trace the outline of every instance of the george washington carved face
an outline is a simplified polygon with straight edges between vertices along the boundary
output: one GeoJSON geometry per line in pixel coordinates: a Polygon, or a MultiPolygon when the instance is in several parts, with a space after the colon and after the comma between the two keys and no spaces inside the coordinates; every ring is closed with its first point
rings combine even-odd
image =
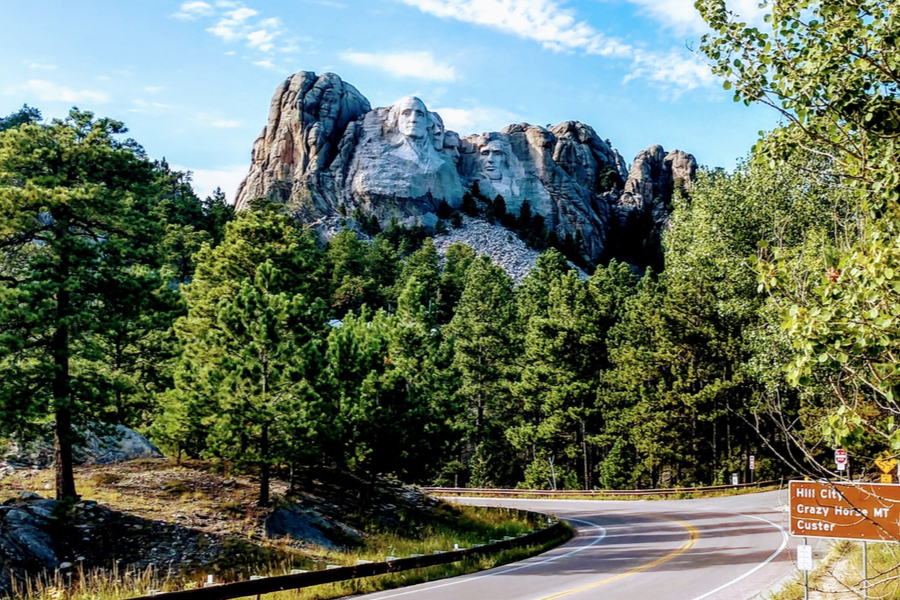
{"type": "Polygon", "coordinates": [[[392,121],[395,120],[398,132],[405,137],[417,140],[423,139],[428,134],[429,120],[427,110],[423,102],[419,99],[412,96],[408,96],[398,101],[391,109],[392,121]]]}

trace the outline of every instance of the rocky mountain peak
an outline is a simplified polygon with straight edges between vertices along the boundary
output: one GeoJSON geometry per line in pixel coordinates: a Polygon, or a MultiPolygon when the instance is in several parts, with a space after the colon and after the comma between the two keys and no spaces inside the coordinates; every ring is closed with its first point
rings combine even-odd
{"type": "Polygon", "coordinates": [[[689,185],[698,165],[691,155],[654,146],[640,153],[629,167],[608,139],[602,139],[590,125],[570,120],[549,128],[522,123],[510,125],[499,131],[464,136],[445,128],[443,119],[419,98],[408,96],[387,107],[373,108],[363,95],[336,75],[302,71],[290,77],[277,88],[271,104],[267,123],[254,145],[249,174],[238,190],[236,208],[245,209],[253,198],[266,197],[287,204],[297,218],[309,223],[360,210],[385,224],[395,218],[406,224],[434,226],[441,203],[458,209],[464,193],[476,184],[487,198],[502,196],[510,213],[517,214],[525,200],[559,238],[579,240],[584,261],[595,264],[614,255],[628,255],[627,247],[657,232],[668,216],[667,207],[677,180],[689,185]]]}

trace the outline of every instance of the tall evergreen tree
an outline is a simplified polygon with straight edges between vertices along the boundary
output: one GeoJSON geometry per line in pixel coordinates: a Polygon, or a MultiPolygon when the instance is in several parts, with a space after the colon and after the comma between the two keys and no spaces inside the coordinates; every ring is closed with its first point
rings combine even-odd
{"type": "Polygon", "coordinates": [[[159,289],[157,246],[161,236],[158,220],[152,217],[155,198],[154,169],[134,142],[116,139],[127,130],[119,121],[96,119],[92,113],[73,110],[66,119],[49,125],[25,124],[0,133],[0,310],[0,362],[4,383],[0,392],[0,428],[24,431],[50,415],[55,421],[57,498],[76,498],[72,451],[76,438],[75,427],[102,418],[111,396],[99,392],[95,377],[105,378],[88,364],[99,350],[97,340],[109,327],[104,310],[115,304],[127,303],[137,307],[147,306],[147,297],[159,289]]]}
{"type": "Polygon", "coordinates": [[[486,257],[478,257],[470,266],[466,275],[465,286],[454,317],[446,329],[454,346],[453,366],[459,371],[459,394],[466,406],[465,426],[472,456],[473,481],[477,484],[506,483],[510,477],[508,460],[511,450],[503,435],[507,419],[512,417],[510,410],[511,386],[517,377],[516,357],[520,354],[521,340],[516,325],[516,313],[511,279],[501,268],[495,265],[486,257]]]}

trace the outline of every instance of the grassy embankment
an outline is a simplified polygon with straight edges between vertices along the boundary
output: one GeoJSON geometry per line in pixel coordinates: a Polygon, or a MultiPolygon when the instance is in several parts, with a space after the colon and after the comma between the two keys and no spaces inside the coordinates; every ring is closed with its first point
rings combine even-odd
{"type": "MultiPolygon", "coordinates": [[[[862,581],[862,543],[842,540],[837,540],[832,543],[826,556],[816,564],[816,568],[809,574],[810,600],[855,600],[862,597],[862,590],[865,585],[862,581]]],[[[872,599],[887,600],[900,600],[900,547],[896,544],[868,543],[868,597],[872,599]]],[[[768,595],[767,600],[801,600],[804,596],[803,579],[801,574],[797,573],[788,580],[782,588],[768,595]]]]}
{"type": "MultiPolygon", "coordinates": [[[[267,512],[255,507],[253,478],[235,476],[233,484],[223,485],[224,475],[211,473],[201,465],[178,466],[162,461],[138,461],[124,465],[77,469],[77,484],[84,498],[98,501],[104,508],[141,519],[143,536],[148,539],[167,525],[188,529],[198,536],[199,545],[217,544],[225,550],[212,565],[187,564],[177,571],[146,564],[122,568],[110,561],[107,568],[78,567],[69,573],[46,573],[15,593],[20,600],[118,600],[143,595],[152,590],[171,591],[196,587],[210,573],[223,582],[246,579],[251,575],[271,576],[289,573],[291,569],[317,570],[329,565],[355,565],[359,560],[382,561],[388,556],[402,557],[470,546],[534,530],[536,524],[514,511],[443,505],[429,515],[403,520],[391,527],[356,516],[353,525],[364,534],[362,540],[349,541],[341,551],[307,544],[265,539],[263,525],[267,512]]],[[[477,571],[531,556],[568,539],[569,533],[564,538],[536,547],[528,547],[435,567],[282,593],[283,600],[322,599],[375,591],[477,571]]],[[[4,478],[0,483],[0,501],[17,496],[23,489],[49,495],[50,470],[4,478]]],[[[284,482],[275,482],[276,491],[286,491],[284,482]]],[[[135,538],[136,547],[148,541],[135,538]]]]}
{"type": "MultiPolygon", "coordinates": [[[[72,576],[65,576],[58,572],[44,576],[25,589],[18,590],[14,598],[22,600],[125,600],[146,594],[153,590],[171,591],[197,588],[198,582],[165,578],[154,567],[141,570],[132,570],[122,573],[115,569],[110,572],[95,569],[88,572],[80,570],[72,576]]],[[[468,559],[454,563],[387,575],[365,578],[266,595],[267,600],[329,600],[353,595],[370,593],[473,573],[497,567],[537,555],[567,541],[573,534],[567,525],[563,536],[540,545],[528,546],[501,552],[494,555],[468,559]]],[[[286,574],[288,569],[275,567],[264,571],[269,576],[286,574]]],[[[336,562],[349,562],[347,556],[333,556],[336,562]]],[[[436,545],[447,547],[448,539],[442,544],[436,541],[436,545]]],[[[370,552],[358,556],[373,556],[370,552]]]]}

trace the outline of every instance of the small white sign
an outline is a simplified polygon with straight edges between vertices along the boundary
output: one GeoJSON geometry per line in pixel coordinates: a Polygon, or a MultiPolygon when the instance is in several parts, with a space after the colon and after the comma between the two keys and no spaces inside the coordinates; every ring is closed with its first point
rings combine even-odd
{"type": "Polygon", "coordinates": [[[752,455],[749,458],[749,469],[751,470],[755,470],[755,457],[756,456],[752,455]]]}
{"type": "Polygon", "coordinates": [[[804,571],[809,571],[813,570],[813,554],[811,545],[797,545],[797,565],[799,570],[804,571]]]}
{"type": "Polygon", "coordinates": [[[732,478],[732,485],[739,485],[739,477],[737,473],[732,473],[731,480],[732,478]]]}
{"type": "Polygon", "coordinates": [[[838,471],[843,471],[847,466],[848,462],[848,458],[846,450],[842,449],[835,449],[835,459],[836,467],[838,471]]]}

